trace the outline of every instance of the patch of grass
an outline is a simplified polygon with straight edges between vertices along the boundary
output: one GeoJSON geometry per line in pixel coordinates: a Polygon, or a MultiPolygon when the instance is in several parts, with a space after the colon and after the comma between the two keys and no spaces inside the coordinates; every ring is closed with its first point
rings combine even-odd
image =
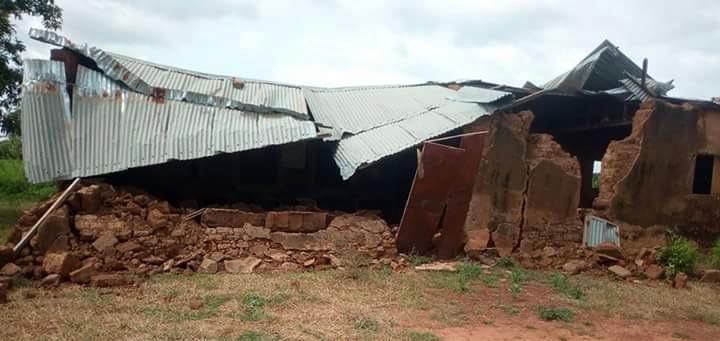
{"type": "Polygon", "coordinates": [[[181,312],[177,317],[177,320],[184,321],[190,321],[203,320],[211,318],[218,316],[220,307],[232,299],[231,295],[208,295],[203,298],[204,304],[201,309],[181,312]]]}
{"type": "Polygon", "coordinates": [[[376,333],[380,328],[380,323],[375,319],[363,316],[364,317],[358,317],[354,318],[352,324],[354,329],[369,332],[376,333]]]}
{"type": "Polygon", "coordinates": [[[676,234],[671,232],[668,236],[669,244],[660,250],[659,260],[665,267],[666,276],[669,278],[673,278],[678,272],[691,272],[694,268],[699,256],[698,249],[694,246],[685,238],[676,234]]]}
{"type": "Polygon", "coordinates": [[[245,331],[233,340],[238,341],[273,341],[281,339],[276,336],[270,336],[264,333],[256,331],[245,331]]]}
{"type": "Polygon", "coordinates": [[[56,191],[55,186],[51,183],[32,184],[28,182],[25,176],[22,160],[14,160],[0,159],[0,197],[9,202],[28,201],[32,202],[46,199],[56,191]]]}
{"type": "Polygon", "coordinates": [[[483,276],[483,270],[477,264],[469,262],[462,262],[457,267],[457,271],[453,272],[445,272],[429,274],[436,286],[446,288],[459,293],[467,293],[470,289],[470,284],[483,276]]]}
{"type": "Polygon", "coordinates": [[[430,263],[433,261],[433,257],[418,255],[413,253],[408,256],[408,260],[413,266],[417,266],[430,263]]]}
{"type": "Polygon", "coordinates": [[[576,314],[573,311],[567,308],[561,308],[541,306],[538,309],[538,314],[541,319],[547,321],[558,321],[571,322],[576,314]]]}
{"type": "Polygon", "coordinates": [[[516,268],[511,271],[510,275],[511,283],[509,289],[513,297],[513,298],[517,298],[522,291],[522,284],[528,280],[528,274],[522,269],[516,268]]]}
{"type": "Polygon", "coordinates": [[[686,334],[679,332],[673,332],[671,336],[676,339],[688,340],[692,340],[693,338],[686,334]]]}
{"type": "Polygon", "coordinates": [[[567,297],[578,300],[583,298],[585,294],[581,288],[572,285],[569,279],[566,275],[559,273],[553,273],[550,277],[550,285],[559,293],[567,297]]]}
{"type": "Polygon", "coordinates": [[[440,341],[441,339],[433,333],[427,332],[409,331],[407,334],[407,339],[410,341],[440,341]]]}
{"type": "Polygon", "coordinates": [[[265,310],[266,305],[269,303],[267,299],[260,295],[256,293],[248,293],[243,296],[242,303],[243,309],[243,313],[240,317],[241,320],[246,321],[257,321],[272,318],[265,310]]]}
{"type": "Polygon", "coordinates": [[[213,290],[219,288],[220,284],[220,278],[216,275],[212,274],[194,273],[189,277],[195,285],[197,289],[202,290],[213,290]]]}
{"type": "Polygon", "coordinates": [[[500,257],[502,258],[498,259],[497,264],[498,266],[506,268],[511,268],[515,266],[514,260],[510,257],[500,257]]]}
{"type": "Polygon", "coordinates": [[[710,258],[710,262],[713,267],[717,269],[720,269],[720,239],[718,239],[714,244],[710,251],[709,258],[710,258]]]}
{"type": "Polygon", "coordinates": [[[493,308],[496,308],[501,310],[507,314],[510,315],[515,316],[513,315],[518,315],[520,311],[519,309],[512,305],[498,303],[494,305],[493,304],[493,308]]]}

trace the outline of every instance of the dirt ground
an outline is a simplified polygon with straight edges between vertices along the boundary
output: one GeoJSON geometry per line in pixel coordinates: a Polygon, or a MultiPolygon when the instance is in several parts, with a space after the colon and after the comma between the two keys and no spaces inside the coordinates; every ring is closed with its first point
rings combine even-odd
{"type": "Polygon", "coordinates": [[[106,289],[69,285],[53,290],[33,288],[30,283],[23,283],[10,294],[10,303],[0,306],[0,339],[55,340],[397,340],[421,341],[448,340],[720,340],[720,287],[692,283],[689,290],[673,290],[663,283],[625,283],[584,275],[568,278],[557,273],[533,272],[513,267],[484,268],[468,262],[457,273],[393,272],[388,269],[350,267],[344,270],[242,275],[157,275],[130,287],[106,289]]]}

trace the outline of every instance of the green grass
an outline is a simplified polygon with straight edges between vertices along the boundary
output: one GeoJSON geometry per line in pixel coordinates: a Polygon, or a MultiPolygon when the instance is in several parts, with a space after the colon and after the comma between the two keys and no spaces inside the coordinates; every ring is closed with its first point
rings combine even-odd
{"type": "Polygon", "coordinates": [[[568,277],[562,274],[558,273],[552,273],[550,276],[549,284],[554,288],[556,292],[570,298],[578,300],[583,298],[585,294],[581,289],[577,287],[572,285],[568,277]]]}
{"type": "Polygon", "coordinates": [[[539,306],[538,311],[539,316],[542,320],[549,321],[558,321],[556,320],[567,322],[571,322],[576,314],[573,311],[567,308],[557,308],[553,307],[539,306]]]}
{"type": "Polygon", "coordinates": [[[236,338],[233,340],[240,341],[268,341],[279,340],[279,337],[269,336],[261,332],[253,331],[246,331],[241,334],[236,338]]]}
{"type": "Polygon", "coordinates": [[[438,287],[446,288],[459,293],[465,293],[470,291],[470,285],[477,280],[483,278],[483,270],[476,264],[468,262],[463,262],[457,266],[457,272],[445,272],[430,274],[432,282],[438,287]]]}
{"type": "Polygon", "coordinates": [[[407,339],[411,341],[440,341],[441,339],[437,336],[429,332],[427,332],[411,331],[407,333],[407,339]]]}
{"type": "Polygon", "coordinates": [[[17,219],[22,215],[23,211],[29,208],[38,201],[45,200],[55,192],[55,187],[51,183],[39,184],[31,184],[27,182],[21,160],[12,160],[0,159],[0,244],[4,244],[7,240],[17,219]]]}
{"type": "Polygon", "coordinates": [[[380,325],[378,321],[372,318],[366,317],[358,317],[353,320],[353,328],[357,330],[361,330],[362,331],[375,333],[380,329],[380,325]]]}

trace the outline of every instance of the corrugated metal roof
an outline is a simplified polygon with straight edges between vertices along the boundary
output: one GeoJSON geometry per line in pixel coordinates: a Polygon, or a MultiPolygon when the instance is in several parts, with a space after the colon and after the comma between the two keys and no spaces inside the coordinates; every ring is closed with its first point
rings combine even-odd
{"type": "Polygon", "coordinates": [[[104,51],[96,47],[91,47],[86,44],[79,45],[54,32],[37,29],[30,29],[31,38],[75,51],[95,61],[98,66],[107,76],[126,85],[133,90],[148,96],[162,93],[164,98],[174,100],[191,102],[196,104],[264,113],[284,113],[304,118],[308,117],[306,104],[300,87],[272,82],[237,78],[228,76],[219,76],[185,70],[148,62],[104,51]]]}
{"type": "Polygon", "coordinates": [[[338,131],[355,134],[415,116],[433,109],[447,102],[447,97],[455,93],[455,91],[438,85],[420,85],[418,86],[399,86],[329,89],[306,89],[305,94],[309,107],[316,122],[333,128],[338,131]]]}
{"type": "Polygon", "coordinates": [[[313,122],[281,114],[259,114],[150,97],[123,89],[104,74],[79,66],[71,115],[63,83],[32,80],[30,76],[44,74],[32,69],[33,65],[44,69],[56,68],[65,77],[62,62],[44,61],[29,64],[31,69],[26,72],[28,83],[23,98],[23,142],[28,178],[33,182],[38,182],[79,176],[84,177],[110,173],[132,168],[163,163],[169,160],[187,160],[293,142],[317,137],[317,133],[313,122]]]}
{"type": "Polygon", "coordinates": [[[473,103],[481,103],[483,104],[492,103],[510,98],[512,94],[508,92],[485,88],[470,86],[463,86],[454,94],[452,94],[447,98],[455,101],[473,103]]]}
{"type": "Polygon", "coordinates": [[[478,104],[447,101],[442,106],[408,118],[351,136],[343,138],[339,143],[333,159],[339,168],[343,179],[348,179],[359,169],[388,156],[392,155],[419,144],[426,140],[440,135],[471,123],[480,117],[489,114],[495,109],[491,106],[479,105],[478,104]]]}
{"type": "Polygon", "coordinates": [[[23,141],[22,146],[25,171],[27,178],[34,183],[69,177],[73,168],[70,143],[70,116],[69,99],[66,89],[64,63],[51,61],[27,60],[24,67],[24,79],[21,109],[21,122],[23,134],[23,141]]]}

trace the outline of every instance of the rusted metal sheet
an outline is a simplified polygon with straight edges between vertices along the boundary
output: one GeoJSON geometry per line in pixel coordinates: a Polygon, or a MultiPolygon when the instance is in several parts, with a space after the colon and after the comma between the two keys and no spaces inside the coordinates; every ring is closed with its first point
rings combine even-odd
{"type": "Polygon", "coordinates": [[[404,253],[426,254],[437,247],[439,257],[446,258],[454,256],[461,248],[464,241],[463,227],[481,157],[485,132],[462,135],[424,143],[418,162],[416,174],[401,222],[397,238],[397,248],[404,253]],[[442,144],[454,138],[461,138],[460,148],[442,144]],[[440,231],[440,237],[434,246],[433,237],[440,231]]]}
{"type": "Polygon", "coordinates": [[[441,229],[441,234],[437,244],[438,252],[438,257],[443,259],[455,256],[463,247],[465,238],[464,233],[464,225],[470,201],[472,197],[475,181],[481,160],[486,135],[485,133],[467,135],[462,137],[460,147],[464,150],[459,162],[455,167],[454,178],[447,200],[447,206],[441,229]]]}
{"type": "Polygon", "coordinates": [[[585,228],[583,242],[583,246],[593,247],[603,243],[611,243],[620,246],[619,229],[618,225],[604,219],[591,215],[587,215],[585,218],[585,228]]]}

